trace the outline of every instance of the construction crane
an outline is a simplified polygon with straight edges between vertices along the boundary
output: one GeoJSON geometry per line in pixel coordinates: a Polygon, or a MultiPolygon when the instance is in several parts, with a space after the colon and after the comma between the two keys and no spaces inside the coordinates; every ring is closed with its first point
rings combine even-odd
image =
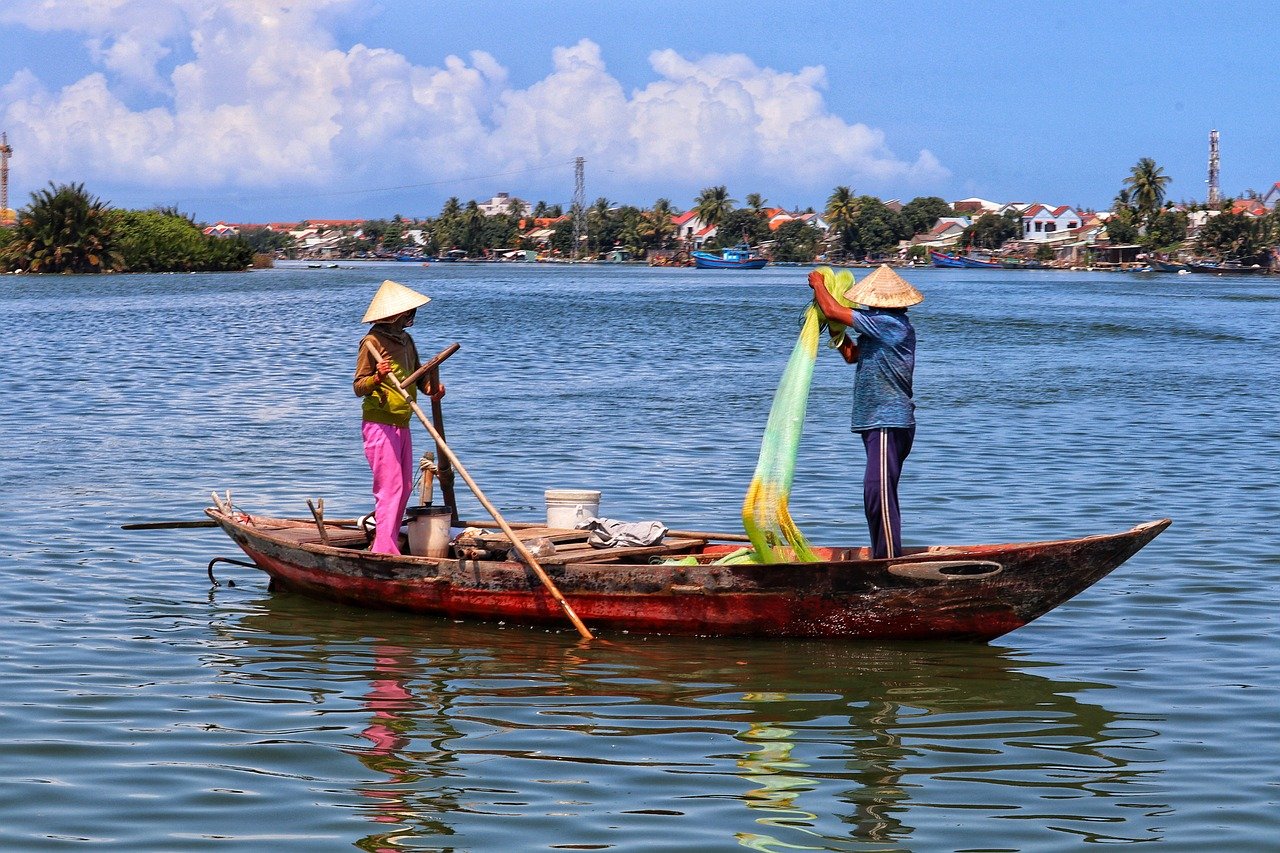
{"type": "Polygon", "coordinates": [[[1215,129],[1210,131],[1209,141],[1208,188],[1208,197],[1207,202],[1210,207],[1217,207],[1220,203],[1219,168],[1219,132],[1215,129]]]}
{"type": "Polygon", "coordinates": [[[0,220],[7,219],[9,208],[8,202],[9,194],[9,160],[12,153],[12,149],[7,140],[7,133],[0,133],[0,220]]]}

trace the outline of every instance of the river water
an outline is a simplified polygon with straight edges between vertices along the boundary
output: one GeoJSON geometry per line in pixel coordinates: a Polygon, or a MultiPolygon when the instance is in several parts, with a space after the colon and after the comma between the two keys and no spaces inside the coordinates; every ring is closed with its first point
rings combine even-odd
{"type": "MultiPolygon", "coordinates": [[[[329,516],[358,516],[371,506],[350,374],[363,310],[381,278],[394,277],[434,296],[413,331],[424,356],[456,340],[463,348],[445,367],[447,434],[472,475],[510,518],[536,520],[545,488],[601,488],[603,515],[688,528],[734,529],[775,385],[794,341],[807,292],[802,269],[726,272],[590,266],[406,264],[340,269],[283,268],[244,275],[0,278],[6,405],[0,442],[0,849],[258,850],[1078,850],[1090,843],[1153,843],[1174,851],[1280,850],[1280,737],[1276,448],[1280,439],[1280,288],[1275,279],[930,269],[907,273],[928,297],[912,314],[918,331],[918,436],[901,485],[907,544],[1019,541],[1111,531],[1168,515],[1175,524],[1112,576],[1037,622],[991,644],[746,641],[607,635],[610,644],[579,645],[575,633],[368,612],[267,591],[263,574],[222,564],[211,588],[205,564],[237,552],[217,531],[122,532],[122,522],[198,517],[216,488],[250,511],[305,515],[305,498],[324,497],[329,516]]],[[[825,350],[818,364],[791,510],[817,543],[866,544],[860,505],[861,446],[848,431],[851,370],[825,350]]]]}

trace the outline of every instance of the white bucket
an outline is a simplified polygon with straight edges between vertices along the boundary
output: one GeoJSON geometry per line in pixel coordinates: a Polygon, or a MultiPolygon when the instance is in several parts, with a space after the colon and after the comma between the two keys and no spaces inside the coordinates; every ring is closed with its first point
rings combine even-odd
{"type": "Polygon", "coordinates": [[[409,548],[411,554],[415,556],[438,557],[447,557],[450,541],[450,525],[452,513],[450,508],[445,506],[415,506],[407,508],[409,548]]]}
{"type": "Polygon", "coordinates": [[[601,492],[597,490],[582,490],[553,489],[544,491],[547,510],[547,524],[548,528],[573,529],[599,513],[601,492]]]}

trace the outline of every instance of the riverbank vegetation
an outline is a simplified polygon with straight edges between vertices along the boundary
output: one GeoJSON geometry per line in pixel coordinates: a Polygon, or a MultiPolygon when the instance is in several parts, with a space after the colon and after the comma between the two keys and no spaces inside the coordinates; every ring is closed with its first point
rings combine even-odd
{"type": "Polygon", "coordinates": [[[245,270],[254,260],[254,247],[243,237],[213,237],[205,234],[192,219],[169,207],[143,211],[117,209],[86,191],[82,184],[51,185],[32,194],[30,203],[18,212],[16,224],[11,229],[0,229],[0,270],[39,273],[178,272],[245,270]]]}

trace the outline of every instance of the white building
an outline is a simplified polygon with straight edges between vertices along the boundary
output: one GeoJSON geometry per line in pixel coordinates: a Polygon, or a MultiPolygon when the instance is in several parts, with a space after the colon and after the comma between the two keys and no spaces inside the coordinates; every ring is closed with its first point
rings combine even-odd
{"type": "Polygon", "coordinates": [[[1061,232],[1069,231],[1081,227],[1082,215],[1073,208],[1065,205],[1052,208],[1040,203],[1034,203],[1021,213],[1022,240],[1034,242],[1056,241],[1061,232]]]}
{"type": "Polygon", "coordinates": [[[532,206],[528,203],[504,192],[496,195],[487,202],[478,204],[479,210],[486,216],[513,214],[520,216],[528,216],[532,210],[532,206]]]}

